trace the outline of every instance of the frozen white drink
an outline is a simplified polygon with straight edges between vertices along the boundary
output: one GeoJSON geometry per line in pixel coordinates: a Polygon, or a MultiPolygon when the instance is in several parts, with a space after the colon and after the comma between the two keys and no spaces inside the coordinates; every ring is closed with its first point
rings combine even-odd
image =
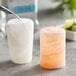
{"type": "Polygon", "coordinates": [[[21,18],[22,22],[21,22],[17,19],[13,19],[9,20],[6,26],[7,37],[8,41],[8,45],[9,47],[11,60],[15,63],[19,64],[23,64],[26,63],[31,62],[32,58],[33,46],[33,40],[34,26],[34,22],[30,19],[25,18],[21,18]]]}

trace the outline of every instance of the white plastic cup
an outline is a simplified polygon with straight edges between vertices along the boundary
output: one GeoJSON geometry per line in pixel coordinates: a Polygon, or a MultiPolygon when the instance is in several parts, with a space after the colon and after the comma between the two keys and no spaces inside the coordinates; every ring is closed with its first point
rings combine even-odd
{"type": "Polygon", "coordinates": [[[12,62],[19,64],[22,64],[31,62],[32,58],[33,48],[33,40],[34,26],[34,22],[30,19],[25,18],[21,18],[22,22],[21,22],[17,19],[13,19],[9,20],[6,26],[6,30],[7,34],[8,44],[10,52],[10,55],[12,62]]]}

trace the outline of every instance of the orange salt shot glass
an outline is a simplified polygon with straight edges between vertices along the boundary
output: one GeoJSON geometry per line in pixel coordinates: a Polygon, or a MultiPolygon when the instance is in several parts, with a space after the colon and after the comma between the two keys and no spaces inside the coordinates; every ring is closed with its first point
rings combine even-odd
{"type": "Polygon", "coordinates": [[[54,69],[63,68],[61,67],[65,66],[65,30],[61,28],[57,27],[48,27],[41,29],[40,34],[40,66],[46,69],[54,69]]]}

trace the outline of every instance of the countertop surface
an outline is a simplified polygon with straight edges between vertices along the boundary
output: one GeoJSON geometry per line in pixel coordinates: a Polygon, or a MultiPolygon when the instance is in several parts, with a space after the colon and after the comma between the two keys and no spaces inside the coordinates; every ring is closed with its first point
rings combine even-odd
{"type": "MultiPolygon", "coordinates": [[[[67,40],[66,43],[66,66],[64,68],[55,70],[46,70],[42,68],[41,68],[39,64],[40,64],[39,53],[40,49],[39,51],[39,31],[38,29],[38,32],[35,33],[34,44],[34,46],[33,59],[31,63],[22,65],[17,65],[11,62],[9,54],[8,44],[7,43],[7,39],[5,38],[2,40],[0,40],[0,76],[76,76],[76,42],[74,41],[67,40]]],[[[44,0],[39,0],[39,11],[38,18],[40,25],[39,24],[39,29],[41,28],[45,26],[59,25],[63,23],[65,19],[65,18],[62,17],[60,13],[56,12],[58,13],[51,13],[50,8],[50,2],[47,0],[45,0],[45,2],[46,4],[46,2],[49,3],[49,8],[47,4],[45,5],[43,5],[43,2],[44,0]]]]}

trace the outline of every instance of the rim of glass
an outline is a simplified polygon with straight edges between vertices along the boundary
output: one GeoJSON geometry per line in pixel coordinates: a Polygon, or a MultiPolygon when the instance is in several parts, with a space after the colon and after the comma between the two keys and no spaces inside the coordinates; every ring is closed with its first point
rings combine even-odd
{"type": "Polygon", "coordinates": [[[50,34],[54,34],[61,33],[65,33],[65,29],[60,26],[61,27],[57,26],[48,26],[50,27],[45,27],[40,30],[40,32],[42,32],[50,34]],[[50,30],[50,32],[46,30],[49,28],[56,28],[60,30],[61,31],[51,32],[50,30]]]}

